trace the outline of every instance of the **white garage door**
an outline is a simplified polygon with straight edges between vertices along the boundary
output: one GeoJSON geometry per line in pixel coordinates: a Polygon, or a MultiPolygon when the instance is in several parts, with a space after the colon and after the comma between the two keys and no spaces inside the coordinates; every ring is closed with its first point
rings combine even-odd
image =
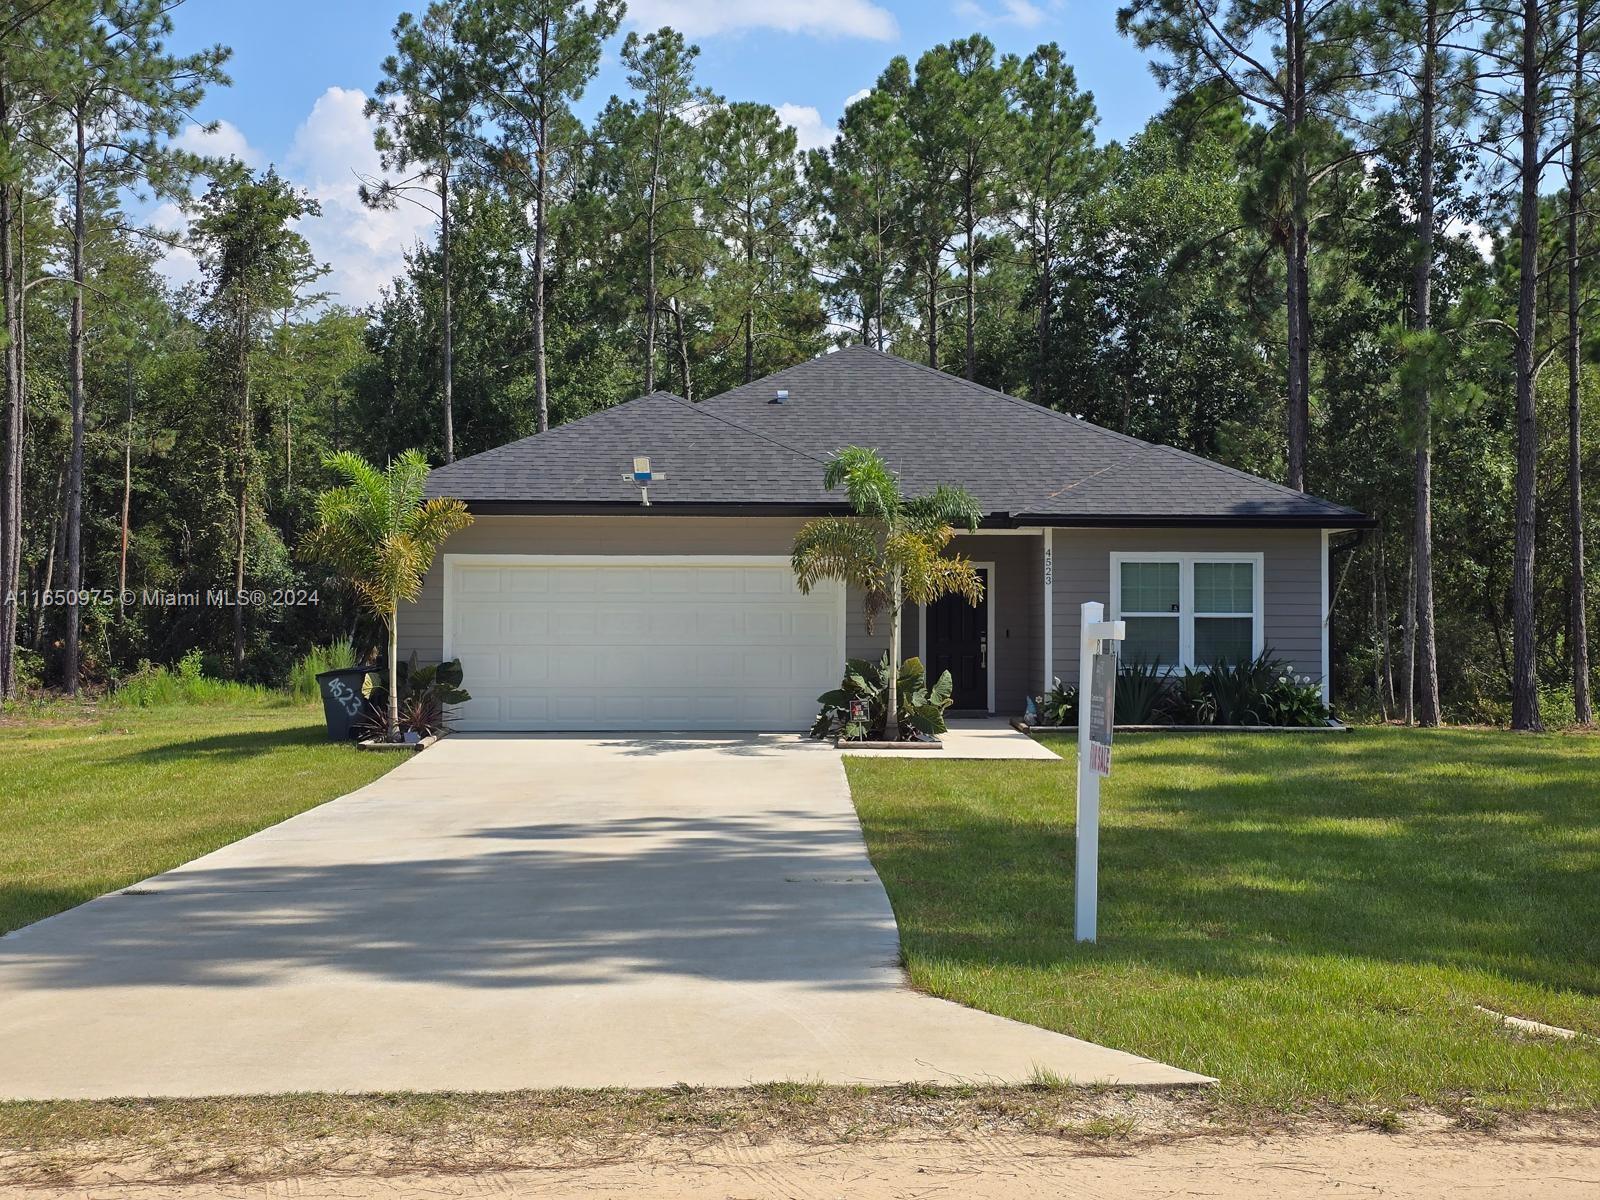
{"type": "Polygon", "coordinates": [[[816,696],[837,685],[845,653],[843,588],[827,583],[806,596],[798,592],[786,558],[677,558],[446,555],[445,568],[445,648],[447,657],[460,657],[471,700],[456,712],[462,730],[805,729],[816,714],[816,696]]]}

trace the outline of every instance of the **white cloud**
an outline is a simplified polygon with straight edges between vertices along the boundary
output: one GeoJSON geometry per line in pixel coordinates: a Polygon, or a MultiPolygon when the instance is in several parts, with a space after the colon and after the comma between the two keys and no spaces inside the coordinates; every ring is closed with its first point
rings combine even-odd
{"type": "Polygon", "coordinates": [[[360,178],[381,176],[380,158],[373,144],[373,123],[364,115],[365,93],[334,86],[318,97],[309,115],[297,130],[284,164],[288,177],[315,197],[323,208],[320,216],[307,218],[299,226],[318,260],[329,264],[330,272],[317,284],[339,303],[360,306],[377,300],[380,289],[402,271],[404,252],[429,234],[436,220],[430,211],[402,200],[392,211],[371,210],[359,199],[360,178]]]}
{"type": "MultiPolygon", "coordinates": [[[[365,93],[335,86],[322,92],[299,127],[279,169],[281,174],[319,201],[322,214],[305,218],[297,225],[318,261],[328,264],[330,270],[315,286],[339,304],[361,306],[377,301],[381,289],[404,269],[404,252],[431,235],[436,222],[433,212],[402,200],[392,211],[374,211],[362,203],[359,193],[362,177],[381,176],[381,164],[373,142],[372,122],[364,115],[365,93]]],[[[250,145],[240,129],[223,122],[211,133],[191,125],[175,140],[187,149],[221,157],[233,157],[256,169],[265,165],[265,156],[250,145]]],[[[175,287],[198,280],[199,264],[191,252],[173,247],[166,252],[160,269],[175,287]]],[[[179,235],[188,231],[187,217],[178,205],[168,202],[153,208],[144,218],[153,228],[179,235]]]]}
{"type": "Polygon", "coordinates": [[[198,124],[187,125],[174,140],[176,147],[190,152],[211,157],[235,159],[252,168],[262,165],[265,159],[260,151],[250,145],[240,129],[228,121],[219,119],[211,129],[198,124]]]}
{"type": "Polygon", "coordinates": [[[1494,237],[1480,222],[1463,220],[1457,217],[1451,217],[1446,223],[1443,231],[1446,237],[1464,238],[1486,261],[1491,261],[1494,253],[1494,237]]]}
{"type": "Polygon", "coordinates": [[[870,95],[873,90],[870,86],[859,90],[846,97],[843,106],[847,110],[852,105],[870,95]]]}
{"type": "Polygon", "coordinates": [[[827,146],[834,140],[835,130],[824,121],[817,107],[784,103],[776,106],[777,115],[783,123],[794,128],[798,136],[798,146],[801,151],[827,146]]]}
{"type": "Polygon", "coordinates": [[[871,0],[634,0],[627,6],[630,23],[647,29],[670,25],[691,37],[758,29],[836,37],[853,37],[884,41],[897,37],[899,28],[893,14],[871,0]]]}
{"type": "Polygon", "coordinates": [[[999,10],[991,12],[972,0],[958,0],[952,8],[958,16],[983,24],[1011,24],[1030,29],[1036,27],[1045,21],[1047,13],[1029,0],[1000,0],[999,10]]]}
{"type": "MultiPolygon", "coordinates": [[[[198,280],[200,275],[198,260],[188,249],[172,245],[165,250],[159,269],[173,287],[180,288],[198,280]]],[[[160,204],[146,215],[146,223],[153,231],[181,239],[189,230],[188,216],[178,204],[168,201],[160,204]]]]}

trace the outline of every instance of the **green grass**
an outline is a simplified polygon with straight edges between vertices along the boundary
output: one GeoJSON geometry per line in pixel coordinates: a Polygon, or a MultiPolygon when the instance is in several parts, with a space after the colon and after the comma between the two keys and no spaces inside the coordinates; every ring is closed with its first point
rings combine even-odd
{"type": "Polygon", "coordinates": [[[320,708],[250,693],[201,706],[105,707],[97,713],[59,704],[19,710],[0,721],[0,934],[177,865],[371,781],[396,764],[392,756],[357,753],[351,746],[326,742],[320,708]]]}
{"type": "Polygon", "coordinates": [[[1103,787],[1100,943],[1080,946],[1072,938],[1074,747],[1058,739],[1062,764],[847,760],[847,768],[871,853],[897,911],[907,966],[916,985],[942,997],[1215,1075],[1227,1100],[1289,1111],[1328,1105],[1374,1111],[1428,1105],[1463,1112],[1555,1108],[1600,1111],[1600,1041],[1521,1037],[1473,1009],[1475,1004],[1600,1036],[1600,738],[1364,728],[1347,735],[1152,735],[1119,737],[1114,774],[1103,787]]]}

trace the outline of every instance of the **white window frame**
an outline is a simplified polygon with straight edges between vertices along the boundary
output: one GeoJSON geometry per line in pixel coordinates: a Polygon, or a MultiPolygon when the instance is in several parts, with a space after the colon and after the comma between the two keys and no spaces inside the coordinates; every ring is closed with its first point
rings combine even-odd
{"type": "MultiPolygon", "coordinates": [[[[1124,619],[1121,607],[1121,568],[1124,563],[1177,563],[1179,567],[1179,663],[1171,665],[1167,669],[1194,668],[1194,624],[1196,616],[1194,601],[1194,568],[1197,563],[1227,563],[1252,565],[1252,639],[1252,654],[1259,657],[1265,649],[1264,553],[1224,551],[1211,552],[1142,551],[1110,553],[1110,620],[1124,619]]],[[[1241,614],[1202,614],[1206,616],[1246,616],[1241,614]]],[[[1174,614],[1163,613],[1150,615],[1169,616],[1174,614]]]]}

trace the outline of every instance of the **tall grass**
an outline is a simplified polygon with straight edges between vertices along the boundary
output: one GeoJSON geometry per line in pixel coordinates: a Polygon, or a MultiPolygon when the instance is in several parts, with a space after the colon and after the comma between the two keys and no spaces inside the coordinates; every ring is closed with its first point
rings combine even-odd
{"type": "Polygon", "coordinates": [[[117,707],[146,708],[181,705],[258,704],[283,699],[282,695],[260,686],[210,678],[203,675],[200,650],[191,650],[173,669],[145,662],[106,698],[106,703],[117,707]]]}
{"type": "Polygon", "coordinates": [[[355,660],[354,646],[350,638],[341,638],[324,647],[315,647],[297,661],[290,673],[287,690],[296,700],[313,700],[320,694],[316,678],[320,672],[352,666],[355,660]]]}
{"type": "Polygon", "coordinates": [[[350,639],[341,639],[327,646],[314,648],[296,662],[283,690],[207,677],[203,672],[201,651],[192,649],[174,668],[144,663],[106,698],[109,704],[128,708],[147,708],[179,705],[281,702],[306,702],[318,698],[317,673],[353,664],[354,652],[350,639]]]}

